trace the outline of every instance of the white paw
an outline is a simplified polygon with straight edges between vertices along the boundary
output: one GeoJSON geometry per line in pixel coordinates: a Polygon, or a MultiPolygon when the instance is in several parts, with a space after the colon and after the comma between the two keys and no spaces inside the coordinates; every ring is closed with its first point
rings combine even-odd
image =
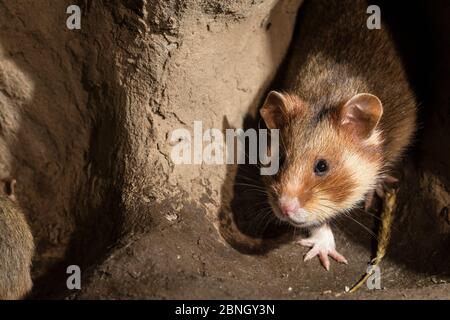
{"type": "Polygon", "coordinates": [[[331,230],[328,225],[324,225],[320,227],[311,231],[311,235],[309,238],[298,241],[299,244],[311,248],[305,256],[303,261],[307,261],[317,256],[318,256],[321,263],[327,271],[330,267],[329,256],[338,262],[346,264],[348,263],[345,257],[336,251],[334,238],[331,230]]]}

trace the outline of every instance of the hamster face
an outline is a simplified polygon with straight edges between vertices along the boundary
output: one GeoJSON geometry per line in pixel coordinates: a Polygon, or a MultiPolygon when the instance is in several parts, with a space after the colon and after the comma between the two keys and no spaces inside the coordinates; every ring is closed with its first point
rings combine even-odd
{"type": "Polygon", "coordinates": [[[280,130],[280,168],[277,174],[273,176],[265,176],[264,181],[268,191],[268,200],[275,214],[280,220],[288,222],[295,226],[302,227],[308,227],[321,224],[341,212],[347,211],[355,207],[365,197],[366,193],[375,187],[382,165],[379,132],[373,131],[369,136],[362,138],[341,124],[341,115],[332,108],[321,110],[321,115],[305,112],[305,106],[294,105],[300,103],[294,99],[288,99],[283,102],[292,104],[283,111],[286,117],[276,124],[280,130]],[[295,108],[304,108],[301,113],[295,108]]]}

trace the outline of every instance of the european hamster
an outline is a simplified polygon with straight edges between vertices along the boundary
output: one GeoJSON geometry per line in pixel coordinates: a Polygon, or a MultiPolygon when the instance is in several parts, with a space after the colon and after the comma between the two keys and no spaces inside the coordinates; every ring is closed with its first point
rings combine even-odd
{"type": "Polygon", "coordinates": [[[313,0],[305,3],[299,18],[299,32],[287,64],[287,72],[279,92],[270,91],[259,113],[269,129],[280,128],[280,169],[276,175],[264,177],[271,207],[278,218],[295,226],[310,228],[311,238],[301,240],[300,244],[312,248],[305,256],[305,261],[317,255],[324,267],[329,270],[329,256],[340,262],[347,263],[346,259],[336,251],[333,234],[326,222],[339,214],[353,209],[370,194],[382,180],[412,139],[416,126],[416,102],[391,36],[384,25],[379,29],[369,30],[366,25],[368,3],[361,0],[313,0]]]}
{"type": "Polygon", "coordinates": [[[21,299],[31,290],[32,286],[30,271],[34,249],[33,237],[23,213],[19,207],[15,202],[14,189],[15,180],[5,185],[7,190],[5,194],[0,193],[0,299],[21,299]]]}

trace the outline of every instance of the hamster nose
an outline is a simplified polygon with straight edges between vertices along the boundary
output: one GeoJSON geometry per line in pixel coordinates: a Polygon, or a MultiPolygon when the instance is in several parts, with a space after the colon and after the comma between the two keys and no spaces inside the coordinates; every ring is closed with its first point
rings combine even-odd
{"type": "Polygon", "coordinates": [[[297,199],[295,198],[284,198],[284,197],[279,200],[279,204],[282,215],[289,216],[295,213],[299,208],[299,203],[297,199]]]}

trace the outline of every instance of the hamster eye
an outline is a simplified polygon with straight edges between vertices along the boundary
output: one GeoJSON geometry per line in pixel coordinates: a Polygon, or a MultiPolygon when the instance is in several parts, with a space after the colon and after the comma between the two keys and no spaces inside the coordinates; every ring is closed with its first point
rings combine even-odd
{"type": "Polygon", "coordinates": [[[323,176],[329,169],[329,166],[327,161],[323,159],[319,159],[316,163],[314,169],[314,173],[319,176],[323,176]]]}

